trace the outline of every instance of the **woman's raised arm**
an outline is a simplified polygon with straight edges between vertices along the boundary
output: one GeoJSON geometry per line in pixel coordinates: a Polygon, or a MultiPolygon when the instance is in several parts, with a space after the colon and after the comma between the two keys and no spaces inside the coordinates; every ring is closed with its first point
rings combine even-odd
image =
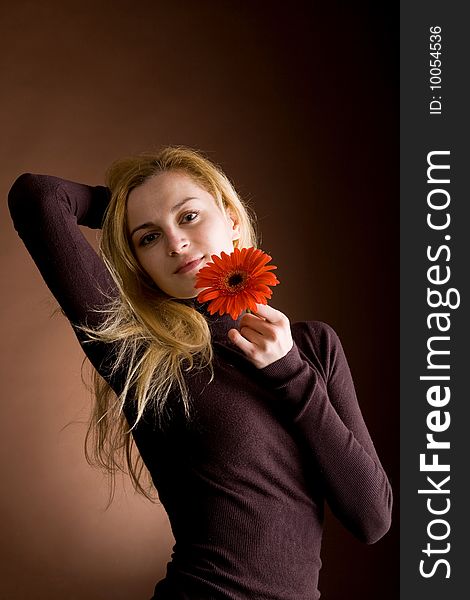
{"type": "Polygon", "coordinates": [[[8,203],[14,226],[39,270],[47,285],[72,325],[87,324],[91,326],[98,326],[101,315],[93,310],[104,305],[108,300],[102,290],[111,296],[116,294],[115,285],[102,260],[85,238],[78,225],[83,225],[95,229],[100,228],[110,197],[108,188],[101,186],[90,186],[50,176],[25,173],[14,182],[8,196],[8,203]]]}

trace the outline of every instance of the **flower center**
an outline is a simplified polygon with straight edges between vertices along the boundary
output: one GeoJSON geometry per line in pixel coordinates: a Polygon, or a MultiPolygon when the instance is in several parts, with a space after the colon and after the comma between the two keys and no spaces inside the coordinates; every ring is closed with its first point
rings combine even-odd
{"type": "Polygon", "coordinates": [[[240,271],[236,271],[229,274],[226,279],[226,285],[230,291],[234,292],[238,290],[243,287],[246,282],[247,278],[247,273],[240,271]]]}

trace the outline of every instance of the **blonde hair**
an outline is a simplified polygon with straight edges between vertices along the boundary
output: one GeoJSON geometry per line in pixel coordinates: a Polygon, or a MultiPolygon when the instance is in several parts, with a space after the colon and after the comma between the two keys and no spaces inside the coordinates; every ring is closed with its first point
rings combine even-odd
{"type": "Polygon", "coordinates": [[[189,304],[170,297],[158,288],[138,263],[130,241],[127,224],[127,200],[131,191],[158,173],[172,171],[185,173],[197,184],[210,193],[221,211],[228,211],[240,227],[240,238],[233,243],[241,247],[257,246],[257,237],[250,209],[242,202],[230,181],[218,166],[195,150],[181,146],[168,146],[155,153],[145,153],[118,160],[111,165],[106,174],[106,183],[111,191],[111,197],[102,226],[100,253],[120,293],[98,312],[105,313],[98,327],[79,326],[87,335],[87,342],[103,342],[109,344],[114,353],[106,380],[93,370],[93,388],[95,401],[85,440],[85,454],[89,464],[103,468],[110,477],[109,507],[114,496],[116,471],[128,472],[136,490],[151,500],[151,481],[138,452],[133,452],[134,444],[131,432],[149,409],[153,409],[156,426],[161,427],[170,417],[170,398],[178,398],[182,403],[186,420],[191,418],[190,401],[184,375],[192,369],[209,367],[213,377],[211,334],[205,317],[189,304]],[[130,402],[136,417],[130,428],[123,412],[124,404],[130,402]],[[120,381],[120,394],[115,394],[109,384],[118,374],[120,381]],[[144,489],[142,479],[143,472],[147,477],[147,484],[144,489]]]}

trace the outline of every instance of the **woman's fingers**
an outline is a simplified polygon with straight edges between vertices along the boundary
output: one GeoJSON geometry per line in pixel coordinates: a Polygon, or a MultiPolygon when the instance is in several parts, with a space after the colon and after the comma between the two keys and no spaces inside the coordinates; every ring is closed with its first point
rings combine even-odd
{"type": "Polygon", "coordinates": [[[289,327],[289,320],[282,312],[267,305],[257,304],[257,309],[256,313],[245,313],[240,320],[240,327],[245,325],[251,327],[260,333],[264,334],[272,330],[272,326],[276,327],[278,326],[285,327],[289,327]]]}
{"type": "Polygon", "coordinates": [[[268,327],[270,327],[269,323],[263,318],[261,318],[251,313],[245,313],[240,320],[239,325],[240,331],[244,327],[248,327],[253,329],[262,335],[266,331],[268,327]]]}
{"type": "Polygon", "coordinates": [[[230,329],[228,334],[230,341],[243,351],[243,352],[248,358],[253,359],[254,357],[254,353],[256,349],[253,343],[245,337],[236,329],[230,329]]]}
{"type": "Polygon", "coordinates": [[[267,304],[266,305],[262,304],[257,304],[256,315],[263,318],[267,321],[271,323],[276,323],[281,322],[288,321],[286,315],[280,311],[274,308],[267,304]]]}
{"type": "Polygon", "coordinates": [[[267,365],[282,357],[291,349],[293,344],[289,319],[281,312],[266,305],[257,304],[257,315],[250,313],[244,314],[239,323],[239,330],[231,329],[228,335],[229,339],[259,368],[267,365]]]}

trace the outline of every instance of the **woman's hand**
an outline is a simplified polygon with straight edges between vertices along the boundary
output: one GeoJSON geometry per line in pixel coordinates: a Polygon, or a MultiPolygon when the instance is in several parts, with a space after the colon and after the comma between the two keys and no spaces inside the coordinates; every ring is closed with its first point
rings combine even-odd
{"type": "Polygon", "coordinates": [[[263,368],[283,357],[289,352],[293,345],[289,319],[281,312],[267,305],[257,304],[257,314],[245,313],[240,320],[240,330],[232,329],[227,333],[230,341],[243,351],[246,357],[259,369],[263,368]]]}

